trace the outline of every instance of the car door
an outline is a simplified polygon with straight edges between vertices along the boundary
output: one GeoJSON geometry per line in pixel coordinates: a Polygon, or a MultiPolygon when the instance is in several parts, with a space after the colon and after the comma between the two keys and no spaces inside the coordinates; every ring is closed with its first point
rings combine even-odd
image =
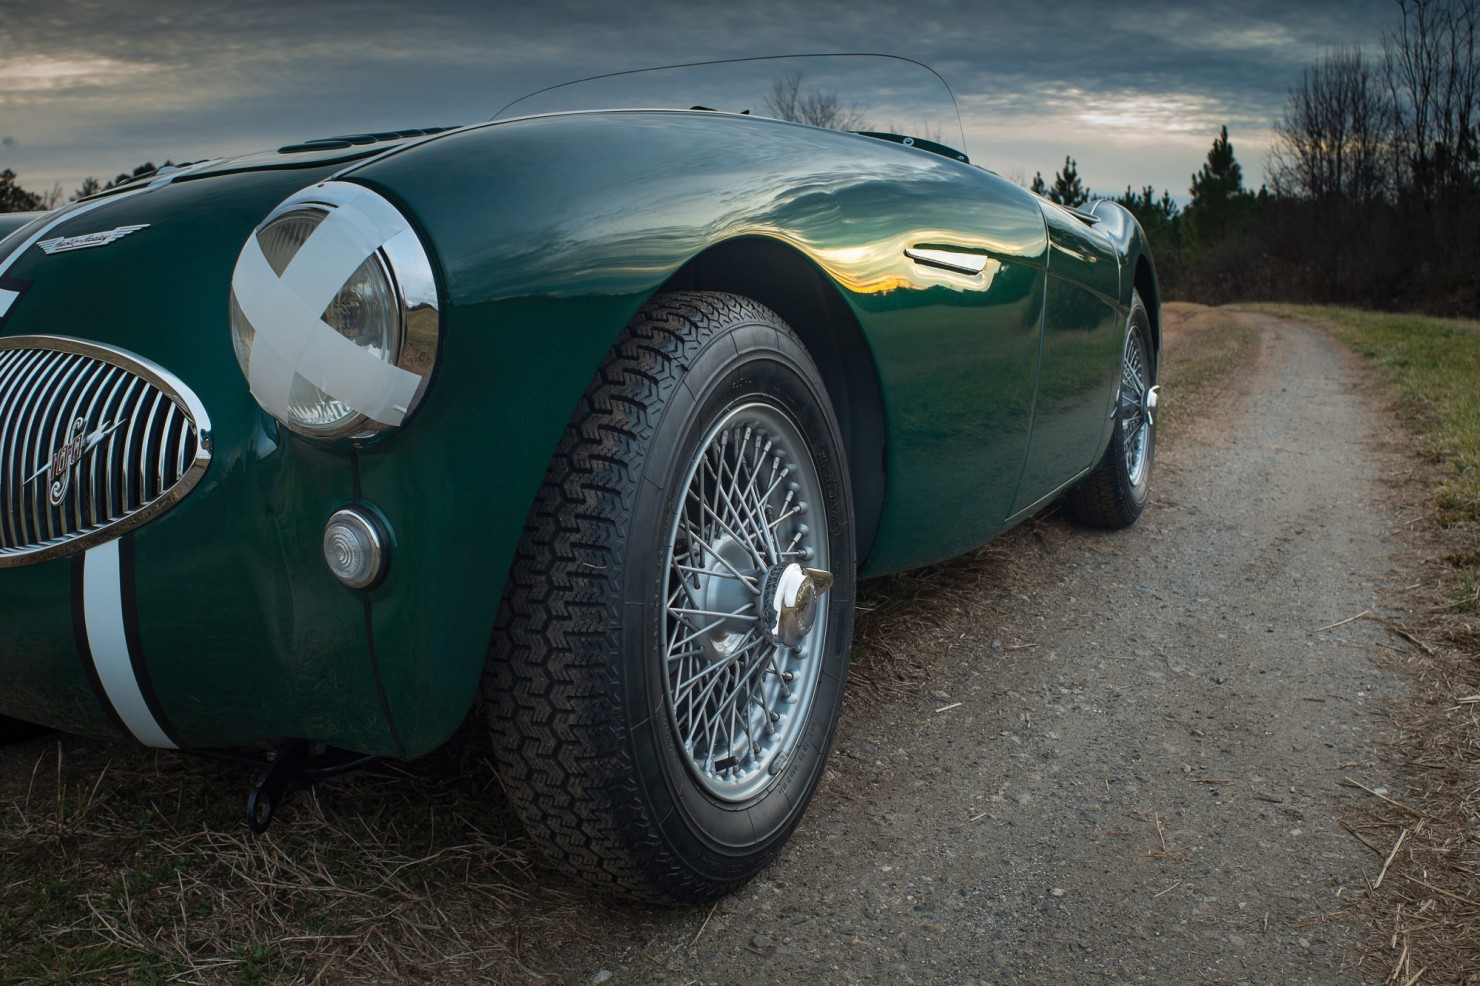
{"type": "Polygon", "coordinates": [[[1090,468],[1100,453],[1118,377],[1123,336],[1122,314],[1116,300],[1119,294],[1119,270],[1112,242],[1091,225],[1068,211],[1045,201],[1042,205],[1049,238],[1044,320],[1029,447],[1013,510],[1014,518],[1037,508],[1090,468]]]}

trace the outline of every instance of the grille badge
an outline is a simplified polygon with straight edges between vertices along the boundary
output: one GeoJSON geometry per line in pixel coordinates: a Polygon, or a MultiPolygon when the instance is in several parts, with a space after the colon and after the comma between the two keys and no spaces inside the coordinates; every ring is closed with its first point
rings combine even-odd
{"type": "Polygon", "coordinates": [[[105,438],[114,431],[128,423],[128,419],[124,418],[105,427],[101,426],[91,434],[84,436],[86,422],[84,418],[77,418],[72,423],[69,441],[54,451],[45,465],[25,481],[28,486],[44,475],[49,483],[48,496],[50,506],[57,507],[64,501],[70,486],[71,475],[75,466],[105,438]]]}

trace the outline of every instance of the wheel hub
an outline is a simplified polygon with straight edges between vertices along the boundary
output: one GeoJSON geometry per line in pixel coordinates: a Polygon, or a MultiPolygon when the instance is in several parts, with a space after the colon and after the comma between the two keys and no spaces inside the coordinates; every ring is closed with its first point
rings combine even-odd
{"type": "Polygon", "coordinates": [[[697,586],[694,596],[699,608],[710,613],[724,613],[730,615],[713,623],[706,635],[705,644],[712,649],[714,659],[728,657],[743,643],[760,607],[755,605],[760,574],[748,569],[753,563],[753,557],[744,545],[727,536],[718,539],[712,550],[700,549],[703,567],[722,574],[700,575],[695,578],[697,586]]]}
{"type": "Polygon", "coordinates": [[[796,649],[813,627],[817,614],[819,597],[831,587],[834,577],[828,572],[817,569],[806,569],[795,563],[773,567],[766,579],[761,595],[763,606],[763,628],[774,644],[796,649]]]}

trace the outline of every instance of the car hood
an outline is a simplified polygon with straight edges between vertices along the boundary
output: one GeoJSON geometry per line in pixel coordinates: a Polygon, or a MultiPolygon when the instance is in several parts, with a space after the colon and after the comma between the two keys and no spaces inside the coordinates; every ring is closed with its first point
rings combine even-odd
{"type": "Polygon", "coordinates": [[[308,140],[284,145],[276,149],[198,163],[180,172],[185,179],[254,171],[301,169],[328,166],[345,166],[457,128],[449,125],[393,131],[342,135],[308,140]]]}

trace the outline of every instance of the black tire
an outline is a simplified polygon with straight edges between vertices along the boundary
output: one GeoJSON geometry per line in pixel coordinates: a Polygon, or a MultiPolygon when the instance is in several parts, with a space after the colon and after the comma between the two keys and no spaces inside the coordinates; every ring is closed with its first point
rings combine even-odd
{"type": "Polygon", "coordinates": [[[1111,438],[1105,456],[1095,470],[1067,493],[1066,501],[1073,518],[1089,526],[1112,529],[1127,528],[1137,521],[1149,498],[1156,437],[1155,406],[1157,367],[1148,313],[1137,291],[1133,292],[1111,438]]]}
{"type": "Polygon", "coordinates": [[[775,313],[748,299],[710,292],[659,295],[633,319],[588,388],[559,445],[529,518],[503,595],[484,690],[499,775],[530,836],[560,868],[607,890],[646,900],[696,902],[727,894],[757,873],[791,835],[820,780],[839,712],[851,637],[855,576],[851,501],[841,438],[820,374],[798,339],[775,313]],[[817,625],[795,649],[774,644],[752,606],[765,595],[761,577],[795,567],[785,562],[744,575],[749,543],[757,563],[770,555],[764,531],[795,536],[789,547],[824,559],[835,578],[830,590],[817,576],[817,625]],[[769,480],[738,449],[758,451],[771,440],[768,454],[795,465],[768,500],[742,478],[769,480]],[[707,528],[702,503],[735,504],[727,521],[754,537],[743,538],[719,517],[707,528]],[[732,614],[706,631],[694,625],[710,610],[732,614]],[[736,519],[762,516],[751,529],[736,519]]]}

